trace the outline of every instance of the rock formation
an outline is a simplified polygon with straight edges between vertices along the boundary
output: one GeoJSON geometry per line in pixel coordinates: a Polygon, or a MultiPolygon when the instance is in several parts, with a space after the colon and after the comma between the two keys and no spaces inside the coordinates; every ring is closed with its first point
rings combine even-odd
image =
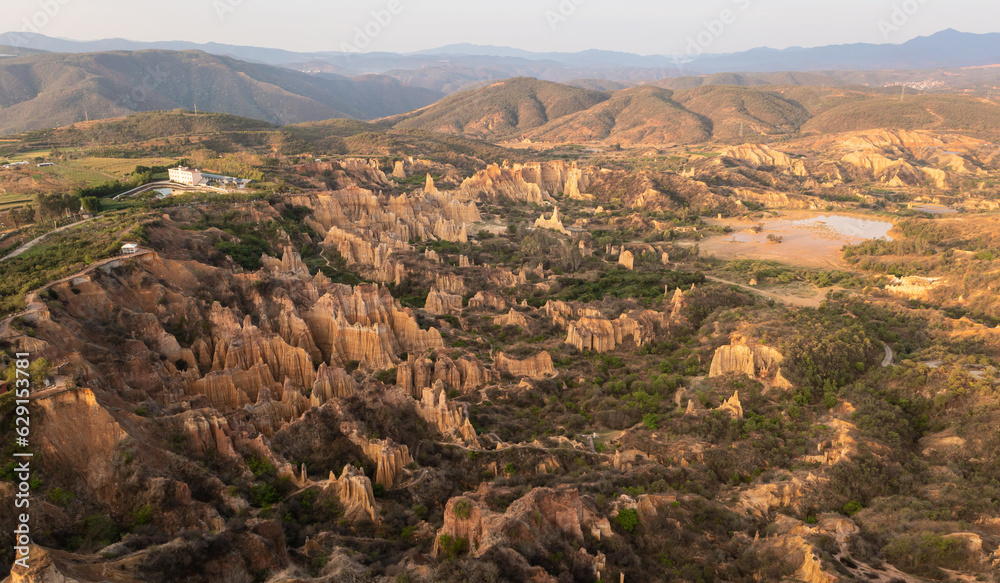
{"type": "Polygon", "coordinates": [[[465,283],[462,277],[454,274],[439,274],[435,276],[435,287],[442,292],[462,296],[466,293],[466,288],[465,283]]]}
{"type": "Polygon", "coordinates": [[[438,329],[421,330],[411,310],[400,308],[386,288],[367,285],[353,287],[335,284],[303,317],[310,329],[323,358],[332,365],[343,367],[355,361],[374,369],[390,368],[398,362],[397,353],[421,352],[444,346],[438,329]]]}
{"type": "Polygon", "coordinates": [[[437,380],[431,388],[422,389],[422,397],[418,405],[417,410],[421,417],[437,429],[441,434],[470,445],[478,443],[476,433],[469,420],[466,405],[449,403],[447,399],[443,381],[437,380]]]}
{"type": "MultiPolygon", "coordinates": [[[[568,334],[565,342],[574,346],[580,351],[610,352],[630,339],[638,348],[655,337],[658,331],[667,329],[672,323],[668,315],[650,310],[637,311],[621,315],[617,320],[610,320],[592,310],[583,310],[580,320],[568,322],[568,334]]],[[[564,318],[559,311],[562,306],[553,303],[554,322],[563,322],[564,318]]]]}
{"type": "Polygon", "coordinates": [[[790,388],[790,383],[782,376],[780,366],[785,358],[774,349],[759,345],[734,344],[720,347],[715,352],[709,374],[710,378],[732,374],[743,374],[756,379],[761,380],[780,388],[790,388]]]}
{"type": "Polygon", "coordinates": [[[533,357],[523,360],[518,360],[510,358],[501,352],[494,357],[494,365],[498,371],[507,373],[513,376],[518,377],[526,376],[535,379],[547,378],[556,374],[549,352],[542,352],[533,357]]]}
{"type": "Polygon", "coordinates": [[[310,401],[313,406],[320,406],[329,401],[336,398],[346,398],[357,393],[356,381],[342,368],[327,367],[326,363],[321,363],[316,374],[316,379],[311,392],[310,401]]]}
{"type": "Polygon", "coordinates": [[[733,419],[744,419],[744,413],[742,405],[740,401],[738,391],[736,391],[733,396],[722,403],[718,409],[720,411],[728,415],[733,419]]]}
{"type": "Polygon", "coordinates": [[[529,321],[523,314],[512,308],[507,314],[494,317],[492,322],[496,325],[501,326],[516,326],[526,330],[529,326],[529,321]]]}
{"type": "Polygon", "coordinates": [[[456,314],[462,311],[463,299],[461,295],[451,294],[443,291],[439,292],[435,287],[432,287],[427,297],[424,309],[429,313],[437,315],[456,314]]]}
{"type": "Polygon", "coordinates": [[[559,210],[557,206],[554,210],[550,219],[546,219],[543,215],[535,221],[534,226],[535,229],[553,230],[568,235],[569,233],[565,228],[559,216],[559,210]]]}
{"type": "Polygon", "coordinates": [[[938,278],[927,278],[912,276],[909,277],[895,278],[885,286],[885,290],[890,294],[901,297],[920,300],[926,298],[931,291],[940,281],[938,278]]]}
{"type": "Polygon", "coordinates": [[[481,291],[469,300],[469,307],[475,309],[487,309],[496,312],[500,312],[507,309],[507,303],[504,298],[494,293],[481,291]]]}
{"type": "Polygon", "coordinates": [[[329,480],[330,486],[334,489],[344,510],[345,518],[353,521],[366,518],[378,524],[378,520],[371,480],[360,470],[351,465],[346,465],[339,479],[334,476],[332,471],[329,480]]]}
{"type": "Polygon", "coordinates": [[[281,260],[274,259],[265,254],[262,257],[263,268],[278,276],[310,277],[310,273],[308,267],[303,263],[299,254],[292,246],[285,246],[283,250],[283,255],[281,260]]]}
{"type": "Polygon", "coordinates": [[[410,354],[407,361],[398,365],[396,384],[404,391],[418,399],[423,399],[424,390],[434,386],[439,380],[445,390],[464,393],[475,390],[492,380],[494,375],[484,368],[482,364],[472,356],[464,356],[456,360],[443,356],[437,356],[435,360],[410,354]]]}
{"type": "MultiPolygon", "coordinates": [[[[547,488],[537,488],[512,503],[503,514],[493,512],[484,504],[469,496],[453,498],[448,501],[444,514],[444,523],[436,538],[433,553],[439,556],[443,554],[442,537],[446,535],[454,540],[465,540],[475,556],[481,556],[496,548],[513,547],[546,549],[546,541],[563,540],[574,546],[580,546],[584,540],[584,528],[589,532],[606,530],[601,525],[606,522],[584,503],[577,491],[573,489],[555,490],[547,488]]],[[[601,562],[598,557],[592,557],[583,552],[584,559],[592,563],[596,577],[601,562]]],[[[547,577],[543,570],[538,577],[547,577]]]]}
{"type": "Polygon", "coordinates": [[[380,484],[387,488],[392,488],[397,484],[404,468],[412,462],[407,446],[394,443],[390,440],[379,440],[375,441],[367,441],[361,446],[367,457],[376,463],[376,476],[375,483],[380,484]]]}
{"type": "Polygon", "coordinates": [[[634,270],[634,256],[631,251],[625,250],[620,254],[618,263],[624,267],[629,270],[634,270]]]}
{"type": "Polygon", "coordinates": [[[439,194],[439,192],[435,186],[432,176],[428,173],[426,176],[425,185],[423,190],[425,194],[439,194]]]}

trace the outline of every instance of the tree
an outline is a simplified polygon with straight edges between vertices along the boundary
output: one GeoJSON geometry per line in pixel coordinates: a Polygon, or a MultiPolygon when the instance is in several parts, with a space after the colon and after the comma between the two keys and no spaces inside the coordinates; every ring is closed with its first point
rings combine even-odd
{"type": "Polygon", "coordinates": [[[83,210],[89,213],[95,213],[99,212],[101,207],[99,199],[97,197],[89,196],[81,198],[81,203],[83,210]]]}
{"type": "Polygon", "coordinates": [[[13,209],[8,212],[8,220],[17,228],[34,222],[35,216],[35,209],[30,205],[27,206],[13,209]]]}

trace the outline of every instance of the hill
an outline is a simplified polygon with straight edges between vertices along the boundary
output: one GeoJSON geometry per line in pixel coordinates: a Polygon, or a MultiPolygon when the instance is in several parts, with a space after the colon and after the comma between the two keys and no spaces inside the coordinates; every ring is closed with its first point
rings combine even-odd
{"type": "Polygon", "coordinates": [[[534,140],[554,142],[601,141],[638,144],[695,143],[704,141],[711,138],[711,122],[687,110],[672,99],[673,92],[655,87],[638,87],[615,92],[612,98],[593,107],[555,120],[530,133],[529,137],[534,140]]]}
{"type": "Polygon", "coordinates": [[[484,88],[452,95],[425,109],[404,117],[395,124],[398,129],[415,129],[458,134],[479,138],[503,138],[519,135],[559,118],[591,107],[608,99],[607,94],[595,91],[528,78],[516,78],[496,83],[484,88]]]}
{"type": "Polygon", "coordinates": [[[737,86],[707,85],[675,94],[675,99],[688,110],[711,120],[713,137],[720,140],[749,139],[755,135],[767,136],[794,133],[811,116],[803,107],[773,94],[737,86]]]}
{"type": "Polygon", "coordinates": [[[923,95],[907,96],[896,95],[891,96],[875,96],[849,101],[818,114],[802,126],[803,132],[816,133],[829,133],[886,128],[911,130],[924,129],[959,132],[974,136],[995,138],[1000,135],[1000,104],[976,97],[955,95],[923,95]]]}
{"type": "Polygon", "coordinates": [[[138,52],[109,52],[78,55],[46,54],[0,60],[0,133],[5,134],[32,129],[66,125],[83,120],[118,117],[139,111],[189,109],[227,113],[282,124],[345,117],[368,119],[404,112],[432,103],[442,95],[431,90],[409,87],[392,78],[372,75],[350,78],[329,75],[312,76],[282,68],[249,63],[195,51],[178,52],[155,50],[138,52]]]}

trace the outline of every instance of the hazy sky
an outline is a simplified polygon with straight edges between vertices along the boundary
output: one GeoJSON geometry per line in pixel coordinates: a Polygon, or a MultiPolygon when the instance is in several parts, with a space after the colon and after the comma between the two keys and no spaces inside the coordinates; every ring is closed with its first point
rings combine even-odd
{"type": "Polygon", "coordinates": [[[365,50],[407,52],[456,43],[494,44],[538,51],[577,51],[593,48],[651,54],[683,53],[692,40],[700,37],[708,52],[732,52],[760,46],[779,48],[860,42],[900,42],[948,28],[971,32],[1000,32],[1000,5],[994,0],[593,0],[272,0],[6,0],[0,19],[0,31],[23,31],[26,20],[34,20],[44,35],[83,40],[118,37],[134,40],[185,40],[282,48],[300,51],[339,50],[346,44],[357,44],[359,29],[377,32],[364,45],[365,50]],[[374,21],[379,12],[384,25],[374,21]]]}

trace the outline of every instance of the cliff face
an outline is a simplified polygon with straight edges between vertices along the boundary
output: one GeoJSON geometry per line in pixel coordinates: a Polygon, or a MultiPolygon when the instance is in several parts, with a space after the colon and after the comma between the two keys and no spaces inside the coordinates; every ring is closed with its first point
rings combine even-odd
{"type": "Polygon", "coordinates": [[[388,197],[353,185],[327,193],[291,197],[292,204],[311,208],[313,212],[306,223],[325,236],[325,242],[335,247],[348,265],[356,266],[364,273],[377,281],[400,283],[406,274],[406,269],[393,255],[398,252],[410,250],[410,240],[428,241],[441,239],[456,242],[468,242],[467,226],[481,221],[480,213],[474,202],[464,202],[445,192],[439,192],[430,180],[429,187],[414,193],[388,197]]]}
{"type": "MultiPolygon", "coordinates": [[[[491,511],[474,496],[462,496],[449,500],[444,512],[444,523],[436,538],[433,552],[440,557],[443,553],[441,542],[443,536],[466,540],[474,556],[481,556],[495,549],[514,548],[547,548],[547,541],[561,541],[578,548],[584,540],[584,532],[601,531],[601,521],[594,510],[586,506],[577,491],[537,488],[513,502],[502,514],[491,511]]],[[[603,555],[593,556],[581,550],[581,559],[591,566],[593,576],[598,576],[603,563],[603,555]]],[[[546,577],[543,570],[538,576],[546,577]]]]}
{"type": "Polygon", "coordinates": [[[435,381],[433,388],[423,388],[422,396],[417,409],[419,415],[438,430],[443,435],[464,443],[468,445],[478,445],[477,435],[468,418],[468,412],[464,404],[449,403],[447,399],[443,381],[435,381]]]}
{"type": "Polygon", "coordinates": [[[92,390],[84,388],[59,392],[43,398],[36,398],[35,403],[44,413],[42,426],[35,431],[35,440],[49,463],[73,469],[86,483],[89,488],[109,497],[114,488],[114,476],[115,450],[119,442],[129,436],[127,431],[98,400],[92,390]]]}
{"type": "Polygon", "coordinates": [[[461,312],[463,308],[463,299],[461,295],[453,294],[442,291],[438,291],[435,287],[432,287],[427,297],[424,309],[428,312],[435,315],[456,314],[461,312]]]}
{"type": "Polygon", "coordinates": [[[495,374],[488,370],[472,356],[464,356],[455,360],[443,355],[435,355],[435,360],[425,357],[418,357],[411,353],[406,362],[401,362],[397,368],[396,384],[400,389],[418,399],[423,399],[424,390],[430,388],[440,381],[445,390],[466,393],[477,389],[494,379],[495,374]]]}
{"type": "Polygon", "coordinates": [[[785,358],[780,353],[773,349],[766,346],[737,344],[723,346],[717,349],[712,362],[709,374],[710,378],[732,374],[742,374],[768,382],[780,388],[790,388],[790,383],[782,376],[780,366],[785,358]]]}
{"type": "Polygon", "coordinates": [[[360,470],[351,465],[346,465],[343,470],[341,476],[337,478],[331,474],[329,481],[330,486],[337,494],[346,518],[353,521],[366,518],[378,524],[378,516],[376,511],[373,491],[370,479],[360,470]]]}
{"type": "Polygon", "coordinates": [[[668,315],[650,310],[643,310],[621,315],[618,319],[610,320],[599,314],[591,313],[574,322],[569,322],[566,343],[574,346],[580,351],[608,352],[627,342],[633,342],[639,348],[656,336],[657,331],[669,328],[671,321],[668,315]]]}
{"type": "Polygon", "coordinates": [[[323,296],[304,317],[324,358],[332,364],[342,367],[353,361],[374,369],[392,368],[398,361],[397,353],[420,353],[443,347],[443,342],[437,329],[421,330],[410,309],[401,309],[385,288],[364,285],[353,288],[349,286],[334,285],[330,292],[323,296]]]}
{"type": "Polygon", "coordinates": [[[535,379],[547,378],[556,374],[549,352],[542,352],[531,358],[523,360],[518,360],[510,358],[501,352],[494,359],[494,364],[498,371],[507,373],[517,377],[526,376],[535,379]]]}
{"type": "Polygon", "coordinates": [[[485,292],[481,291],[469,300],[469,307],[475,309],[487,309],[496,312],[500,312],[507,309],[507,301],[501,296],[491,292],[485,292]]]}

